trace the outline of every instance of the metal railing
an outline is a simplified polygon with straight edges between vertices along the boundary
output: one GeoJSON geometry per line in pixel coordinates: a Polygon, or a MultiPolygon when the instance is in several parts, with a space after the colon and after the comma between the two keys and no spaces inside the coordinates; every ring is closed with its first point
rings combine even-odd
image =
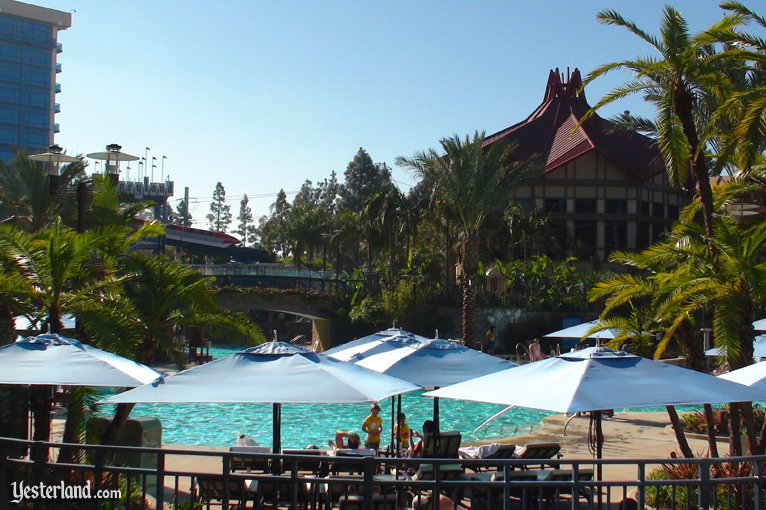
{"type": "Polygon", "coordinates": [[[709,459],[640,459],[572,460],[563,458],[543,459],[409,459],[386,457],[332,456],[308,449],[285,455],[179,449],[124,447],[93,445],[69,445],[82,463],[57,463],[47,461],[48,452],[55,452],[62,444],[0,438],[0,508],[9,508],[14,501],[21,508],[131,508],[264,508],[365,510],[414,508],[422,499],[442,497],[441,508],[510,509],[608,508],[625,510],[638,508],[762,510],[766,499],[765,456],[709,459]],[[91,498],[78,500],[31,498],[18,502],[21,487],[88,487],[91,498]],[[605,479],[599,481],[593,474],[603,470],[605,479]],[[193,471],[178,466],[195,466],[193,471]]]}

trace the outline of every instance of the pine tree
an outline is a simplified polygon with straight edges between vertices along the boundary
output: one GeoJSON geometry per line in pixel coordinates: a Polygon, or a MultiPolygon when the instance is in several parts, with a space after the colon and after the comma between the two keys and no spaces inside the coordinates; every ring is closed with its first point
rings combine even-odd
{"type": "Polygon", "coordinates": [[[256,228],[253,222],[253,216],[251,207],[249,205],[249,200],[246,193],[240,203],[239,217],[238,215],[237,219],[239,222],[238,229],[234,232],[240,236],[244,245],[253,244],[256,238],[256,228]]]}
{"type": "Polygon", "coordinates": [[[181,200],[177,206],[175,212],[171,212],[170,223],[187,227],[191,227],[193,223],[193,219],[191,214],[188,210],[188,207],[184,199],[181,200]]]}
{"type": "Polygon", "coordinates": [[[206,216],[211,229],[217,232],[226,232],[232,221],[232,217],[229,205],[226,204],[225,191],[224,187],[221,182],[217,182],[213,195],[213,200],[210,206],[211,213],[206,216]]]}
{"type": "Polygon", "coordinates": [[[385,164],[375,164],[367,152],[360,147],[357,153],[348,165],[344,174],[345,182],[339,189],[340,200],[339,207],[340,211],[348,211],[356,214],[360,214],[369,198],[374,194],[380,192],[387,192],[393,185],[391,179],[391,173],[385,164]]]}

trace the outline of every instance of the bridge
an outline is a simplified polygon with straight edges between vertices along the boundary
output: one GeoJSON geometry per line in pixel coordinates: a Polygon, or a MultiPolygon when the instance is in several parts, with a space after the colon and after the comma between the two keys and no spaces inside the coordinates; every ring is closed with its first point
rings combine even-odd
{"type": "Polygon", "coordinates": [[[297,289],[290,291],[261,288],[223,287],[217,291],[216,298],[220,306],[229,310],[247,313],[251,310],[262,310],[287,313],[306,317],[312,319],[312,338],[323,350],[332,346],[336,315],[331,304],[333,300],[330,296],[319,294],[297,289]]]}

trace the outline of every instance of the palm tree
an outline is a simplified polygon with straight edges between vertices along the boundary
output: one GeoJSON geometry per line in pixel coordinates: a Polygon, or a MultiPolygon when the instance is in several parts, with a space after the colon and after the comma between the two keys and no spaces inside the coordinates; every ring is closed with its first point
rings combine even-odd
{"type": "Polygon", "coordinates": [[[510,158],[513,146],[483,148],[484,133],[477,132],[471,137],[467,136],[462,139],[457,135],[440,140],[442,154],[433,149],[417,153],[411,158],[397,157],[397,165],[410,169],[419,177],[433,182],[435,193],[454,216],[457,222],[461,237],[461,264],[463,273],[462,326],[463,340],[469,344],[475,341],[476,328],[475,324],[477,288],[478,252],[481,231],[487,217],[492,214],[501,214],[507,199],[508,190],[516,186],[522,186],[530,179],[539,174],[539,166],[528,162],[513,162],[510,158]]]}
{"type": "MultiPolygon", "coordinates": [[[[696,183],[702,207],[706,234],[711,238],[713,234],[713,200],[709,177],[709,170],[702,134],[709,119],[701,118],[700,107],[703,95],[715,93],[725,97],[732,88],[726,74],[721,72],[722,64],[705,32],[691,36],[686,21],[677,10],[667,5],[663,11],[659,37],[649,34],[613,10],[604,10],[597,15],[602,24],[622,26],[649,44],[660,57],[644,57],[605,64],[592,71],[584,81],[583,88],[597,78],[615,70],[626,69],[635,74],[636,78],[611,91],[590,110],[584,119],[603,106],[637,93],[654,105],[657,111],[656,123],[659,147],[664,157],[666,170],[670,180],[679,187],[688,183],[690,168],[696,183]]],[[[712,27],[708,31],[725,31],[742,23],[739,16],[726,16],[712,27]]]]}
{"type": "MultiPolygon", "coordinates": [[[[12,216],[12,223],[26,230],[33,231],[39,231],[57,216],[65,213],[72,204],[73,200],[62,200],[61,196],[52,192],[49,185],[47,168],[45,163],[32,161],[25,152],[17,151],[14,159],[10,164],[0,160],[0,202],[4,214],[12,216]]],[[[60,187],[70,187],[75,182],[84,178],[84,163],[81,161],[64,165],[60,171],[60,187]]]]}
{"type": "MultiPolygon", "coordinates": [[[[659,243],[639,254],[617,253],[612,255],[612,261],[625,263],[645,272],[649,275],[620,275],[598,285],[590,294],[593,299],[606,297],[605,316],[619,307],[639,299],[650,301],[653,312],[658,322],[666,323],[665,336],[658,349],[662,350],[673,335],[687,328],[695,315],[706,310],[713,310],[713,329],[716,346],[726,348],[728,362],[732,368],[738,368],[751,363],[754,312],[766,302],[766,263],[762,255],[766,242],[766,221],[750,225],[738,223],[731,215],[719,214],[714,217],[713,237],[709,238],[701,226],[690,221],[677,224],[666,241],[659,243]],[[711,242],[715,245],[712,252],[707,245],[711,242]]],[[[757,440],[750,407],[745,403],[743,417],[751,443],[751,452],[763,451],[765,444],[757,440]]],[[[731,404],[732,454],[741,453],[739,439],[739,406],[731,404]]],[[[695,208],[693,204],[683,216],[691,217],[695,208]]]]}
{"type": "MultiPolygon", "coordinates": [[[[175,339],[175,332],[180,325],[200,326],[225,333],[229,336],[241,336],[252,344],[264,341],[262,332],[243,315],[221,309],[216,302],[214,292],[208,288],[210,280],[192,269],[169,258],[138,253],[127,253],[119,261],[117,271],[120,281],[120,291],[115,293],[100,293],[98,305],[94,300],[84,303],[77,309],[78,315],[86,320],[88,334],[102,347],[119,353],[120,349],[130,349],[133,358],[145,364],[152,364],[158,351],[173,357],[181,367],[183,363],[179,344],[175,339]]],[[[118,404],[114,417],[101,439],[102,444],[114,444],[133,407],[133,404],[118,404]]]]}
{"type": "MultiPolygon", "coordinates": [[[[26,281],[26,287],[17,287],[16,298],[26,299],[35,311],[35,317],[50,333],[62,333],[61,317],[65,313],[74,312],[78,302],[89,299],[89,294],[95,287],[107,287],[115,282],[109,279],[96,278],[89,262],[94,249],[101,243],[103,236],[98,234],[79,234],[64,226],[59,218],[55,218],[50,226],[36,233],[28,233],[9,225],[0,225],[0,250],[4,255],[4,259],[12,262],[6,269],[26,281]]],[[[49,440],[49,404],[47,396],[51,389],[38,387],[33,390],[33,412],[35,416],[35,439],[49,440]]]]}
{"type": "MultiPolygon", "coordinates": [[[[738,30],[736,26],[728,26],[706,32],[711,43],[722,43],[725,48],[721,55],[738,75],[737,89],[724,101],[715,113],[715,120],[720,119],[731,123],[732,128],[722,133],[712,133],[720,136],[724,141],[720,157],[727,162],[733,162],[740,172],[747,172],[763,155],[763,151],[766,146],[766,68],[766,40],[738,30]]],[[[724,2],[721,7],[739,17],[743,24],[752,22],[762,28],[766,28],[766,19],[738,2],[724,2]]]]}

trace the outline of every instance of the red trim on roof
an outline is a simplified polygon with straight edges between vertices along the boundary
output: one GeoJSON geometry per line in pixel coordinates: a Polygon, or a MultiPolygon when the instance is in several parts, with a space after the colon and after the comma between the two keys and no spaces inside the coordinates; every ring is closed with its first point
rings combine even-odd
{"type": "Polygon", "coordinates": [[[664,171],[661,155],[653,140],[639,133],[610,130],[612,123],[596,115],[591,116],[572,133],[573,129],[590,108],[583,91],[578,90],[582,87],[582,80],[578,68],[565,79],[557,69],[550,71],[543,101],[525,120],[486,137],[484,143],[485,147],[495,143],[514,143],[518,145],[513,157],[521,160],[536,156],[542,157],[545,163],[546,173],[556,169],[592,150],[597,152],[613,163],[631,177],[643,181],[647,180],[664,171]]]}

